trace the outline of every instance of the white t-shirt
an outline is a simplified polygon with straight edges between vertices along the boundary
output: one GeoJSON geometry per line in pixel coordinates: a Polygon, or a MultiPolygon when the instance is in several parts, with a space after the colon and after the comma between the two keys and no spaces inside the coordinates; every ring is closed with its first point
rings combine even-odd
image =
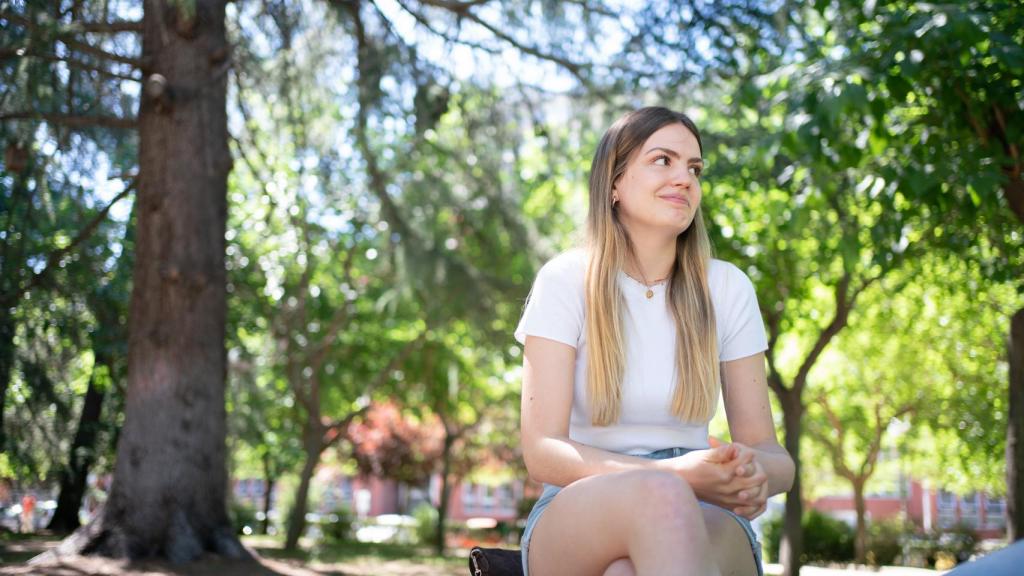
{"type": "MultiPolygon", "coordinates": [[[[586,387],[587,345],[585,323],[584,291],[586,256],[583,250],[575,249],[557,256],[544,265],[537,275],[522,317],[515,332],[515,338],[524,345],[527,335],[547,338],[576,347],[574,387],[569,436],[574,441],[619,453],[640,454],[671,447],[708,448],[708,422],[683,422],[671,413],[671,402],[676,380],[676,327],[665,297],[667,282],[653,287],[654,297],[647,299],[644,285],[619,272],[619,280],[626,306],[625,325],[626,357],[620,420],[611,426],[592,426],[586,387]]],[[[767,350],[767,340],[753,285],[743,271],[729,263],[712,258],[708,268],[708,282],[716,319],[719,360],[724,362],[749,356],[767,350]]]]}

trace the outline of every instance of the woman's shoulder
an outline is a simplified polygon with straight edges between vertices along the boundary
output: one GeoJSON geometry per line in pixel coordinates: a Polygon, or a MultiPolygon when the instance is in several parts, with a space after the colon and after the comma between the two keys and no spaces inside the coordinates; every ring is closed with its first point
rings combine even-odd
{"type": "Polygon", "coordinates": [[[724,292],[733,292],[747,288],[748,286],[752,287],[752,283],[746,273],[731,262],[713,258],[709,262],[707,274],[709,287],[713,295],[724,292]]]}
{"type": "Polygon", "coordinates": [[[582,282],[585,276],[586,264],[586,252],[581,248],[572,248],[561,253],[548,260],[542,267],[538,275],[542,275],[548,279],[569,282],[582,282]]]}

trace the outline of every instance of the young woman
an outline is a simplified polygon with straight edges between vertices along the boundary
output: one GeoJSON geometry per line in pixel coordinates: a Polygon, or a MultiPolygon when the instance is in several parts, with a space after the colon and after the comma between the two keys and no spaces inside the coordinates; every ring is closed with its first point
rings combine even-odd
{"type": "Polygon", "coordinates": [[[765,333],[752,284],[740,269],[712,257],[700,209],[702,152],[699,131],[687,115],[652,106],[622,116],[603,136],[591,166],[587,246],[555,257],[539,271],[515,336],[525,346],[521,433],[525,461],[531,476],[545,486],[530,515],[521,545],[526,576],[579,576],[761,574],[760,548],[748,521],[763,512],[767,497],[787,490],[793,481],[794,463],[775,438],[764,369],[765,333]],[[721,389],[733,443],[725,444],[709,439],[707,425],[716,408],[721,389]]]}

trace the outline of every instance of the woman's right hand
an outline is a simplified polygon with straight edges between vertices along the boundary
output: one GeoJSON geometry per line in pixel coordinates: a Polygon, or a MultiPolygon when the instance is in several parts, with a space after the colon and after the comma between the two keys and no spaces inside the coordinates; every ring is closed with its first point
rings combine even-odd
{"type": "Polygon", "coordinates": [[[766,479],[763,470],[758,469],[753,475],[748,473],[754,469],[754,456],[752,451],[742,451],[732,444],[723,444],[716,447],[702,450],[695,450],[678,457],[657,461],[659,466],[671,471],[686,480],[700,500],[731,510],[750,505],[749,501],[741,496],[741,492],[764,483],[766,479]]]}

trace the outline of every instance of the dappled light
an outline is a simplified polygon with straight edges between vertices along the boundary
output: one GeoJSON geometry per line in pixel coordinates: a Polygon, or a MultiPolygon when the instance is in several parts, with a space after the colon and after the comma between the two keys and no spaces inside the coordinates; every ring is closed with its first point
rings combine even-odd
{"type": "MultiPolygon", "coordinates": [[[[621,389],[632,357],[645,395],[662,395],[661,364],[683,358],[666,379],[690,391],[708,374],[720,407],[694,446],[659,446],[697,451],[744,436],[726,365],[763,352],[764,373],[743,391],[764,389],[763,424],[796,468],[792,489],[769,498],[748,527],[769,574],[826,573],[827,568],[896,566],[933,574],[990,553],[1024,536],[1024,12],[1018,2],[829,2],[537,0],[151,0],[54,0],[0,5],[0,568],[0,574],[380,574],[432,576],[466,574],[471,548],[526,550],[525,532],[573,474],[617,471],[615,450],[573,445],[606,378],[618,402],[641,402],[621,389]],[[678,172],[693,186],[714,261],[644,276],[636,197],[625,197],[639,156],[617,158],[622,174],[590,172],[603,135],[616,119],[645,105],[679,110],[700,127],[691,167],[678,172]],[[612,371],[568,368],[543,390],[546,430],[530,429],[524,382],[536,371],[521,320],[535,296],[556,303],[543,311],[557,327],[579,321],[580,338],[529,332],[612,371]],[[658,341],[648,317],[629,341],[634,314],[620,280],[678,311],[711,311],[658,341]],[[545,290],[543,275],[579,254],[613,254],[624,279],[582,266],[579,303],[572,282],[545,290]],[[733,359],[679,351],[728,351],[741,331],[766,346],[733,359]],[[603,213],[629,242],[586,245],[603,213]],[[748,288],[746,317],[727,304],[701,307],[748,288]],[[712,294],[708,277],[729,270],[712,294]]],[[[667,241],[695,242],[690,222],[667,241]]],[[[670,153],[650,165],[676,169],[670,153]]],[[[652,419],[612,423],[654,427],[652,419]]]]}

